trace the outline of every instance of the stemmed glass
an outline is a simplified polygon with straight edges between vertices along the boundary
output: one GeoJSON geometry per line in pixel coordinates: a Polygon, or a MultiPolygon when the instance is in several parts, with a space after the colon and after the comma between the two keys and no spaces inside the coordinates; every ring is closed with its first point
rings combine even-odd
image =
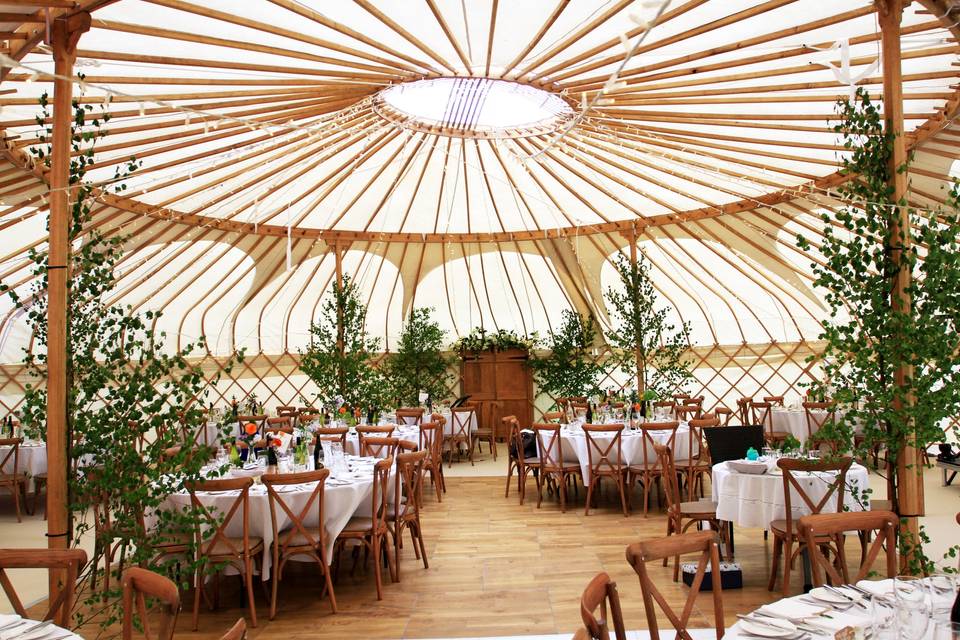
{"type": "Polygon", "coordinates": [[[909,640],[919,640],[925,636],[930,619],[930,607],[927,599],[928,589],[921,578],[913,576],[898,576],[893,579],[893,590],[895,609],[894,614],[897,637],[909,640]]]}

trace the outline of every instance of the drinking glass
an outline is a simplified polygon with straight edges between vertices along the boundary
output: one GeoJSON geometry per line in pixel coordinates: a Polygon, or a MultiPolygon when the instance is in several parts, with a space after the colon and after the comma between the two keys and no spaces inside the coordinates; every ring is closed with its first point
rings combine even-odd
{"type": "Polygon", "coordinates": [[[919,640],[925,636],[930,619],[930,610],[927,598],[928,590],[922,579],[914,576],[897,576],[893,581],[893,590],[895,610],[895,626],[898,637],[908,640],[919,640]]]}
{"type": "Polygon", "coordinates": [[[960,623],[955,623],[948,620],[935,620],[932,624],[931,640],[960,640],[960,623]]]}
{"type": "Polygon", "coordinates": [[[892,596],[889,598],[884,598],[877,596],[868,600],[871,623],[871,629],[870,640],[893,640],[897,637],[897,633],[892,596]]]}
{"type": "Polygon", "coordinates": [[[953,604],[957,594],[957,575],[943,573],[935,573],[924,580],[930,600],[932,617],[934,621],[949,621],[953,604]]]}

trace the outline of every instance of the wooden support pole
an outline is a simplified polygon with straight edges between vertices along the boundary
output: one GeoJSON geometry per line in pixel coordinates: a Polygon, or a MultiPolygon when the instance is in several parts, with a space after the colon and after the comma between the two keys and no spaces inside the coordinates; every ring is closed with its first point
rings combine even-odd
{"type": "MultiPolygon", "coordinates": [[[[50,43],[55,63],[51,161],[49,177],[49,216],[47,362],[48,368],[47,391],[47,449],[48,471],[47,498],[47,535],[49,549],[64,549],[69,546],[71,534],[68,491],[69,446],[70,440],[67,406],[67,338],[67,285],[70,273],[70,237],[71,216],[68,188],[73,116],[72,99],[73,82],[63,78],[72,77],[78,38],[91,27],[90,13],[82,12],[69,17],[55,20],[50,28],[50,43]]],[[[60,572],[51,570],[49,578],[49,597],[52,602],[60,590],[60,572]]]]}
{"type": "MultiPolygon", "coordinates": [[[[641,350],[638,343],[635,349],[637,388],[638,397],[642,402],[645,391],[645,380],[644,371],[641,366],[642,356],[641,350]]],[[[628,234],[630,247],[631,276],[636,279],[637,265],[637,252],[636,231],[635,227],[631,227],[628,234]]],[[[635,340],[639,340],[640,336],[640,327],[638,326],[635,331],[635,340]]]]}
{"type": "MultiPolygon", "coordinates": [[[[881,31],[883,70],[883,109],[887,131],[894,134],[893,147],[890,159],[889,172],[893,203],[900,204],[905,200],[907,174],[898,170],[907,161],[906,144],[903,127],[904,118],[901,58],[901,23],[904,0],[876,0],[881,31]]],[[[897,489],[896,494],[898,512],[905,520],[905,530],[912,534],[914,544],[919,543],[917,517],[924,514],[923,486],[919,452],[913,436],[907,436],[901,446],[896,462],[897,489]]],[[[911,247],[909,215],[907,208],[899,208],[892,218],[889,233],[892,261],[898,262],[903,252],[911,247]]],[[[891,288],[891,303],[893,311],[909,313],[912,305],[910,292],[911,274],[910,269],[900,269],[891,288]]],[[[913,373],[909,365],[900,365],[895,372],[895,384],[904,387],[913,373]]]]}

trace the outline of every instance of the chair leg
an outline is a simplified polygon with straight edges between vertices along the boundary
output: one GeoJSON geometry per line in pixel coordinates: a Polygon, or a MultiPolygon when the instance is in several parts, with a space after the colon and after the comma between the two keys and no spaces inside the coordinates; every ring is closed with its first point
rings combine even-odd
{"type": "Polygon", "coordinates": [[[566,477],[561,471],[560,477],[560,481],[558,484],[558,488],[560,500],[561,512],[565,514],[566,498],[566,477]]]}
{"type": "Polygon", "coordinates": [[[508,465],[508,471],[507,475],[506,480],[505,498],[508,498],[511,484],[512,474],[513,476],[514,463],[511,461],[508,465]]]}
{"type": "Polygon", "coordinates": [[[198,629],[198,622],[201,593],[203,587],[201,567],[197,567],[194,572],[194,600],[192,618],[192,629],[195,633],[198,629]]]}
{"type": "Polygon", "coordinates": [[[244,563],[246,588],[251,621],[251,625],[253,628],[257,628],[256,609],[253,587],[253,579],[252,562],[250,557],[246,557],[244,563]]]}
{"type": "Polygon", "coordinates": [[[383,600],[382,587],[381,558],[380,549],[380,537],[373,534],[371,542],[373,549],[373,554],[375,558],[374,566],[375,580],[378,600],[383,600]]]}
{"type": "Polygon", "coordinates": [[[425,546],[421,525],[418,516],[416,523],[416,542],[418,542],[420,550],[420,556],[424,565],[424,569],[429,569],[429,566],[425,546]]]}
{"type": "Polygon", "coordinates": [[[334,590],[331,578],[331,572],[330,567],[326,562],[325,556],[321,562],[324,573],[325,584],[329,601],[332,609],[332,613],[337,613],[337,607],[334,590]]]}
{"type": "Polygon", "coordinates": [[[538,510],[541,506],[542,500],[542,486],[544,482],[543,475],[542,473],[536,476],[537,483],[537,489],[538,495],[537,506],[538,510]]]}
{"type": "Polygon", "coordinates": [[[784,562],[783,569],[782,592],[784,597],[789,596],[790,584],[790,576],[793,560],[793,542],[792,537],[787,537],[784,542],[784,549],[783,558],[784,562]]]}
{"type": "Polygon", "coordinates": [[[12,485],[12,492],[14,500],[15,505],[15,509],[18,521],[18,523],[22,522],[19,497],[20,491],[20,487],[19,483],[12,485]]]}
{"type": "Polygon", "coordinates": [[[776,535],[774,537],[774,542],[771,572],[768,584],[768,591],[773,591],[775,586],[777,575],[779,571],[779,565],[783,548],[783,539],[776,535]]]}
{"type": "Polygon", "coordinates": [[[278,569],[277,558],[274,558],[273,573],[271,580],[271,592],[270,603],[269,620],[274,620],[276,613],[278,589],[278,584],[280,580],[280,573],[278,569]]]}
{"type": "Polygon", "coordinates": [[[598,482],[598,478],[595,477],[587,486],[585,501],[585,508],[584,515],[588,517],[592,497],[595,484],[598,482]]]}

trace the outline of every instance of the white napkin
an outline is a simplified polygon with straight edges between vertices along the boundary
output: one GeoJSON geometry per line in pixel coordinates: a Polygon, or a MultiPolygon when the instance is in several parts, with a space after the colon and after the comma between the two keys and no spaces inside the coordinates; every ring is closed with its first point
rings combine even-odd
{"type": "Polygon", "coordinates": [[[278,450],[279,454],[286,454],[293,439],[293,434],[283,432],[279,432],[274,435],[274,438],[279,440],[280,442],[278,450]]]}
{"type": "Polygon", "coordinates": [[[801,602],[791,599],[782,600],[767,604],[760,607],[759,611],[768,615],[789,620],[793,622],[797,622],[820,615],[825,612],[830,611],[830,608],[826,606],[817,606],[801,602]]]}
{"type": "Polygon", "coordinates": [[[890,597],[893,593],[893,581],[890,579],[876,581],[862,580],[856,584],[858,587],[876,596],[883,597],[890,597]]]}

